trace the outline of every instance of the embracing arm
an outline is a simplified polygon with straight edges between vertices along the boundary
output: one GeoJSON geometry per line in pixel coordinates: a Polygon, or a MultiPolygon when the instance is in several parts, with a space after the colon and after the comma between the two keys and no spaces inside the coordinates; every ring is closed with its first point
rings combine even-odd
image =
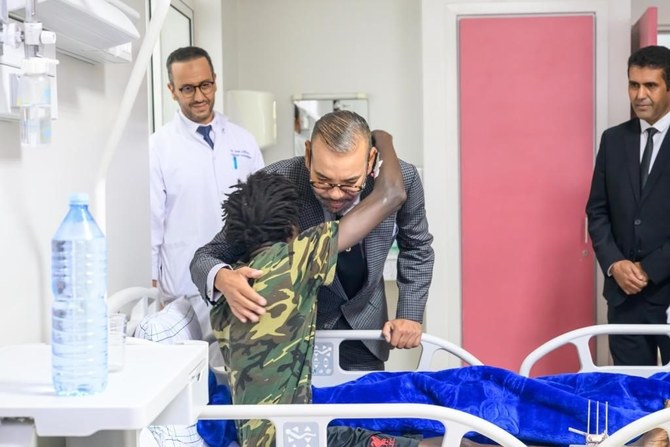
{"type": "Polygon", "coordinates": [[[223,292],[233,314],[244,323],[248,320],[256,322],[259,316],[264,313],[265,299],[251,288],[248,282],[249,278],[258,278],[262,272],[246,267],[242,267],[232,271],[227,263],[234,263],[241,255],[226,241],[222,230],[207,244],[196,251],[190,265],[191,277],[198,288],[203,298],[213,301],[218,300],[223,292]]]}
{"type": "Polygon", "coordinates": [[[361,240],[387,217],[397,210],[404,202],[406,198],[403,179],[398,159],[394,149],[391,134],[376,129],[373,133],[377,150],[383,163],[376,178],[373,191],[341,219],[339,226],[338,245],[338,251],[342,251],[356,244],[361,240]]]}

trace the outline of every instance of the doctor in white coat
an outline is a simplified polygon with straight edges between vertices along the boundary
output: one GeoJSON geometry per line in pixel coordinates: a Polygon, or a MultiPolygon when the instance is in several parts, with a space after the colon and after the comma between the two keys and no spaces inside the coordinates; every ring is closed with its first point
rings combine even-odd
{"type": "Polygon", "coordinates": [[[162,305],[177,299],[188,299],[196,311],[206,338],[211,331],[208,309],[190,278],[189,264],[196,249],[210,241],[222,228],[221,204],[235,183],[246,180],[248,175],[264,166],[262,154],[252,134],[232,123],[223,115],[213,110],[216,87],[216,76],[208,53],[199,47],[183,47],[171,53],[166,62],[169,79],[168,88],[180,107],[172,120],[150,137],[150,184],[152,263],[152,285],[158,287],[162,305]]]}

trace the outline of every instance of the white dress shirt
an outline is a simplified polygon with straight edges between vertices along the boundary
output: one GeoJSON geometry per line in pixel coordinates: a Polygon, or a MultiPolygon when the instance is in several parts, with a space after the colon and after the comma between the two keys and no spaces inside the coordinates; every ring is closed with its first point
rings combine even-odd
{"type": "Polygon", "coordinates": [[[201,125],[188,119],[178,110],[172,120],[150,137],[150,170],[152,269],[152,279],[157,280],[160,296],[167,302],[182,296],[198,295],[197,287],[191,281],[189,265],[196,250],[211,240],[221,229],[223,224],[221,204],[231,191],[231,186],[245,180],[252,173],[264,166],[262,154],[252,135],[242,128],[232,123],[223,115],[215,113],[210,136],[214,142],[214,149],[210,147],[196,130],[201,125]]]}

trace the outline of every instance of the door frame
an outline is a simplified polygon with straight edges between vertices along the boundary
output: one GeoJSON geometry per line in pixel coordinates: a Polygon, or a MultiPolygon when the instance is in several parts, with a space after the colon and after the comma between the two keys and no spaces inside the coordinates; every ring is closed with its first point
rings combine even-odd
{"type": "MultiPolygon", "coordinates": [[[[630,49],[630,0],[611,2],[604,0],[559,0],[538,2],[467,0],[422,0],[423,129],[426,205],[436,256],[432,285],[425,313],[425,328],[427,332],[460,345],[462,341],[461,234],[460,195],[460,155],[458,73],[458,21],[460,17],[565,14],[593,13],[595,17],[595,124],[594,158],[600,136],[607,127],[626,120],[629,106],[626,91],[627,78],[625,68],[630,49]]],[[[598,298],[596,315],[599,322],[604,318],[604,299],[598,298]]],[[[456,360],[449,359],[439,366],[450,367],[459,365],[456,360]]],[[[598,272],[597,295],[602,289],[602,275],[598,272]]]]}

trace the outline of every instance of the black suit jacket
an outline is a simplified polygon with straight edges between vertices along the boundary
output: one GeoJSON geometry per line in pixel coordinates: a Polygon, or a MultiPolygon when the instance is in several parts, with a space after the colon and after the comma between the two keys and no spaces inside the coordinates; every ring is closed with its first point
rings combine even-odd
{"type": "MultiPolygon", "coordinates": [[[[342,314],[353,329],[380,329],[389,318],[384,286],[383,271],[385,261],[393,241],[397,239],[399,248],[397,282],[399,289],[399,296],[396,317],[423,323],[424,310],[432,277],[434,254],[431,246],[433,237],[429,232],[426,218],[423,189],[415,166],[400,160],[407,198],[402,207],[379,224],[363,241],[368,272],[366,281],[361,290],[349,300],[337,277],[331,286],[320,288],[317,304],[317,329],[332,329],[342,314]]],[[[297,187],[300,195],[300,231],[325,222],[324,209],[315,196],[309,181],[309,172],[305,166],[304,157],[294,158],[277,162],[263,169],[268,172],[278,172],[291,179],[297,187]]],[[[221,231],[211,242],[197,251],[191,263],[191,274],[203,297],[207,297],[207,275],[212,268],[222,262],[231,264],[238,260],[239,254],[225,242],[221,231]]],[[[389,351],[386,343],[366,341],[368,348],[381,360],[387,360],[389,351]]],[[[373,190],[374,180],[369,178],[360,198],[366,197],[373,190]]]]}
{"type": "Polygon", "coordinates": [[[640,191],[640,139],[641,131],[639,119],[634,119],[609,129],[603,133],[594,171],[590,194],[586,209],[589,220],[589,231],[598,261],[605,275],[604,295],[609,305],[616,306],[624,302],[627,296],[612,277],[607,277],[607,271],[614,262],[626,259],[640,263],[650,279],[648,286],[631,299],[644,299],[653,303],[670,305],[670,138],[665,137],[651,171],[644,189],[640,191]]]}

